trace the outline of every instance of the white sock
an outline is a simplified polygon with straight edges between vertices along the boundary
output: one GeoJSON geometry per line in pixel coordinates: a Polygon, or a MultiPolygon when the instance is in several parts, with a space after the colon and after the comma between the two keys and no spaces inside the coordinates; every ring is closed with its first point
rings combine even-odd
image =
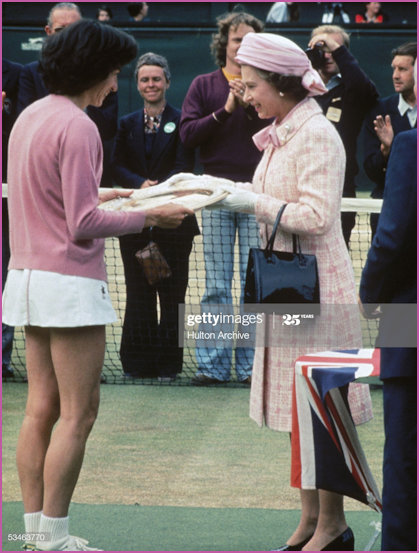
{"type": "Polygon", "coordinates": [[[40,521],[41,517],[41,511],[37,512],[25,513],[23,517],[24,519],[25,534],[29,537],[26,540],[27,543],[34,543],[36,539],[36,536],[33,537],[33,540],[30,536],[39,532],[40,521]]]}
{"type": "Polygon", "coordinates": [[[66,538],[69,534],[69,517],[57,518],[49,517],[42,514],[40,519],[39,534],[43,537],[38,542],[39,545],[45,547],[49,543],[54,543],[62,540],[66,538]]]}

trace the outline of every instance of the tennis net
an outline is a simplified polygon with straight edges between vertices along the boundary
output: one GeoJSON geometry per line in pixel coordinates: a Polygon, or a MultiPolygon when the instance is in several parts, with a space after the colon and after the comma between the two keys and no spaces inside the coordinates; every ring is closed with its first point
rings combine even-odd
{"type": "MultiPolygon", "coordinates": [[[[110,295],[118,318],[117,322],[107,326],[107,343],[103,375],[107,383],[118,384],[163,384],[155,378],[127,378],[124,374],[120,358],[120,347],[126,302],[124,269],[120,253],[118,238],[108,238],[106,242],[106,260],[110,295]]],[[[356,283],[358,287],[371,240],[370,221],[370,213],[380,213],[382,200],[343,198],[341,212],[356,212],[356,224],[352,231],[349,249],[354,271],[356,283]]],[[[202,236],[195,236],[189,262],[189,278],[185,304],[199,305],[205,291],[205,269],[202,236]]],[[[24,332],[22,328],[15,328],[11,366],[14,372],[13,380],[24,381],[26,377],[24,332]]],[[[164,384],[177,385],[189,385],[198,368],[195,347],[185,347],[183,355],[183,364],[182,371],[174,382],[164,381],[164,384]]],[[[378,326],[377,320],[366,320],[360,317],[364,343],[364,347],[374,347],[378,326]]],[[[241,290],[238,263],[238,252],[235,252],[234,271],[232,283],[232,291],[233,303],[238,304],[241,290]]],[[[236,380],[233,357],[229,386],[244,386],[236,380]]],[[[3,198],[7,196],[7,186],[3,186],[3,198]]],[[[197,214],[198,223],[201,227],[201,213],[197,214]]]]}

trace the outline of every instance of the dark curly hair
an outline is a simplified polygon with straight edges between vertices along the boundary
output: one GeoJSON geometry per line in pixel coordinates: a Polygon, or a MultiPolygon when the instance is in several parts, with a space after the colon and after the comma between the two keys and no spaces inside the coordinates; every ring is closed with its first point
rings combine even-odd
{"type": "Polygon", "coordinates": [[[231,28],[235,30],[241,24],[247,25],[253,28],[255,32],[262,32],[264,27],[263,22],[248,13],[242,12],[233,12],[229,14],[221,16],[217,19],[218,32],[213,35],[210,47],[216,62],[219,67],[224,67],[226,64],[226,51],[229,32],[231,28]]]}
{"type": "Polygon", "coordinates": [[[278,92],[282,92],[290,96],[298,102],[299,102],[306,98],[308,94],[308,90],[302,86],[302,78],[298,76],[286,75],[282,75],[257,68],[255,68],[256,71],[260,76],[263,79],[273,86],[278,92]]]}
{"type": "Polygon", "coordinates": [[[94,20],[83,19],[68,26],[58,33],[53,34],[47,37],[42,48],[40,64],[40,71],[46,86],[51,93],[66,95],[78,95],[107,78],[110,73],[128,63],[137,56],[137,46],[134,38],[122,31],[94,20]]]}

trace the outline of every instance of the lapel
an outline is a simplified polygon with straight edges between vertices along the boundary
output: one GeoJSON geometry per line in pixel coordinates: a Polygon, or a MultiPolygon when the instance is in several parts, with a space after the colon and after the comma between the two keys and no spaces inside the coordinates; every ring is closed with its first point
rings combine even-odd
{"type": "Polygon", "coordinates": [[[145,154],[144,133],[144,117],[143,110],[141,110],[137,113],[133,123],[131,135],[131,138],[133,142],[135,150],[138,154],[139,158],[139,165],[144,168],[147,168],[147,162],[145,154]]]}
{"type": "Polygon", "coordinates": [[[169,105],[167,104],[163,113],[161,122],[158,133],[155,138],[152,151],[151,164],[150,170],[152,171],[161,158],[168,146],[171,142],[174,135],[176,134],[178,122],[174,116],[173,112],[169,105]],[[167,123],[172,123],[175,125],[175,129],[171,132],[166,132],[165,129],[167,123]]]}

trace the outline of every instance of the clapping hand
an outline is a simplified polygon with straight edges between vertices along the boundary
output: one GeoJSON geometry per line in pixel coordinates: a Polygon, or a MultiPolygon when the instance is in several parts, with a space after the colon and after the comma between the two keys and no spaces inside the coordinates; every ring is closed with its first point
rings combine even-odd
{"type": "Polygon", "coordinates": [[[242,107],[246,108],[249,104],[244,101],[245,88],[246,89],[245,85],[241,79],[234,79],[229,81],[230,93],[229,97],[233,96],[235,101],[239,103],[242,107]]]}
{"type": "Polygon", "coordinates": [[[391,123],[391,119],[389,115],[386,115],[384,119],[382,115],[378,115],[374,121],[374,129],[381,144],[380,148],[384,156],[388,158],[393,140],[394,138],[394,131],[391,123]]]}

